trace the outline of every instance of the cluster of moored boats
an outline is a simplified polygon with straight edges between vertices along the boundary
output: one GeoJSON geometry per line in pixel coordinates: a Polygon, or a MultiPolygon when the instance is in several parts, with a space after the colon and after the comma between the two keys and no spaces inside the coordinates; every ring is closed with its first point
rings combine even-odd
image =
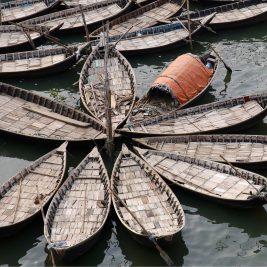
{"type": "Polygon", "coordinates": [[[263,0],[208,0],[219,6],[194,12],[184,10],[185,2],[181,0],[104,0],[19,0],[0,4],[0,78],[43,76],[62,71],[72,66],[86,55],[79,79],[79,92],[85,112],[30,91],[0,81],[0,130],[2,134],[38,141],[50,141],[61,146],[38,159],[11,178],[0,187],[0,237],[7,237],[16,233],[31,222],[37,216],[43,215],[45,237],[52,250],[65,260],[71,260],[86,252],[98,239],[113,207],[120,221],[133,237],[143,243],[158,245],[176,237],[185,225],[185,216],[180,202],[165,181],[211,200],[236,207],[250,208],[267,204],[267,178],[242,168],[260,168],[267,164],[267,136],[230,134],[251,126],[267,115],[267,94],[250,95],[197,106],[189,107],[207,91],[217,71],[221,57],[214,48],[200,56],[189,53],[177,57],[157,78],[142,98],[136,99],[136,81],[134,71],[125,56],[152,53],[166,50],[187,44],[193,36],[205,29],[212,31],[251,24],[267,19],[267,2],[263,0]],[[124,143],[114,165],[110,178],[99,151],[97,145],[68,176],[64,182],[67,160],[67,143],[81,144],[92,141],[97,144],[107,138],[110,122],[112,137],[133,138],[130,150],[124,143]],[[78,45],[64,45],[57,36],[81,31],[86,34],[86,42],[78,45]],[[37,47],[47,40],[57,43],[58,47],[37,47]]]}

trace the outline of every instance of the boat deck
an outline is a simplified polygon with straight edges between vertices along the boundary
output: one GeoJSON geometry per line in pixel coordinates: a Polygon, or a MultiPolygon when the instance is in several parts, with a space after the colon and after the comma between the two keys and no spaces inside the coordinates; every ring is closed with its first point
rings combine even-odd
{"type": "Polygon", "coordinates": [[[34,168],[30,168],[29,171],[23,171],[23,173],[16,178],[6,183],[0,190],[0,227],[6,226],[26,219],[35,213],[41,208],[38,202],[37,189],[38,185],[39,195],[43,203],[47,201],[51,196],[61,180],[60,177],[62,175],[64,166],[64,154],[57,153],[53,153],[36,167],[34,168]]]}

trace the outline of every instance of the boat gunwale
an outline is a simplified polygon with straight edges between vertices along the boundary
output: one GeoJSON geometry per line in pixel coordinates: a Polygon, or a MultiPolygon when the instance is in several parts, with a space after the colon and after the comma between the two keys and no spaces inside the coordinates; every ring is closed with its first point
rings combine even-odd
{"type": "MultiPolygon", "coordinates": [[[[141,158],[131,151],[124,145],[123,145],[127,150],[127,152],[131,154],[136,162],[145,166],[144,170],[147,174],[150,173],[152,174],[148,176],[155,176],[155,179],[162,184],[156,187],[159,188],[165,187],[163,192],[169,192],[169,196],[173,197],[174,200],[173,203],[176,202],[175,208],[178,210],[174,212],[177,216],[182,218],[182,223],[178,224],[177,228],[180,228],[171,234],[162,235],[155,238],[158,240],[164,239],[169,237],[173,237],[179,234],[185,225],[185,215],[182,206],[177,197],[161,176],[142,158],[141,158]]],[[[117,216],[122,224],[127,230],[138,238],[147,237],[147,235],[141,233],[134,230],[128,225],[125,222],[125,218],[124,220],[122,215],[118,208],[118,202],[115,198],[114,194],[112,194],[112,202],[117,216]]],[[[116,194],[117,192],[116,186],[114,185],[114,181],[117,180],[115,177],[119,170],[120,163],[123,157],[123,152],[124,154],[123,148],[117,158],[114,164],[110,181],[110,185],[112,189],[116,194]]],[[[168,202],[172,208],[175,206],[170,204],[170,200],[168,202]]]]}
{"type": "MultiPolygon", "coordinates": [[[[90,127],[91,127],[98,131],[100,135],[106,131],[105,126],[101,122],[96,120],[92,117],[87,114],[80,111],[68,105],[59,102],[55,100],[49,99],[49,98],[18,87],[8,84],[0,82],[0,95],[5,94],[14,97],[15,93],[20,93],[20,98],[26,102],[24,103],[31,103],[50,109],[52,106],[53,112],[61,115],[81,122],[85,122],[90,123],[90,127]],[[37,97],[38,104],[33,102],[37,97]],[[23,99],[23,95],[24,95],[28,100],[23,99]],[[11,89],[12,93],[6,93],[11,89]],[[68,115],[63,115],[65,111],[68,115]],[[78,119],[73,118],[77,116],[78,119]],[[71,112],[72,116],[68,113],[71,112]]],[[[57,139],[54,137],[44,137],[35,135],[31,135],[23,134],[12,131],[7,130],[3,128],[0,128],[0,131],[16,135],[27,138],[32,138],[42,140],[60,141],[61,142],[65,141],[72,142],[81,142],[99,140],[104,139],[97,137],[93,139],[92,138],[88,139],[57,139]]]]}
{"type": "MultiPolygon", "coordinates": [[[[113,19],[114,20],[109,21],[109,26],[111,30],[114,25],[118,25],[121,23],[129,20],[129,19],[137,17],[146,12],[154,9],[161,6],[161,5],[166,3],[169,2],[175,2],[179,7],[178,11],[177,11],[173,14],[167,17],[168,18],[172,17],[181,13],[184,5],[185,5],[186,1],[187,0],[157,0],[149,4],[142,6],[135,10],[118,17],[113,19]]],[[[99,35],[102,31],[103,33],[103,26],[102,26],[92,31],[90,35],[93,37],[99,35]]],[[[158,24],[158,23],[159,22],[155,23],[158,24]]]]}
{"type": "MultiPolygon", "coordinates": [[[[101,122],[103,125],[103,123],[92,111],[89,107],[84,94],[84,89],[86,82],[88,78],[88,71],[92,64],[95,59],[100,59],[99,49],[101,48],[101,43],[99,43],[93,50],[88,57],[85,62],[80,73],[79,82],[79,89],[80,95],[83,105],[91,116],[93,116],[96,120],[101,122]]],[[[127,59],[114,47],[114,46],[110,45],[109,51],[112,50],[112,54],[113,54],[118,58],[119,62],[119,63],[123,63],[123,65],[129,76],[132,94],[132,99],[131,104],[129,108],[129,110],[123,120],[119,123],[118,124],[114,130],[118,128],[123,124],[124,124],[130,115],[134,105],[136,97],[136,89],[137,85],[136,78],[134,71],[131,65],[127,59]]]]}
{"type": "MultiPolygon", "coordinates": [[[[229,165],[218,162],[211,161],[207,160],[203,160],[199,158],[193,158],[193,157],[175,154],[170,152],[156,150],[144,149],[140,150],[147,150],[143,154],[150,153],[160,155],[164,154],[165,158],[171,159],[177,162],[180,161],[185,162],[206,168],[206,163],[209,170],[214,170],[220,173],[224,173],[228,169],[229,173],[225,173],[233,175],[243,180],[245,180],[238,176],[233,168],[229,165]],[[222,165],[221,169],[217,167],[222,165]]],[[[185,180],[184,184],[178,182],[172,179],[171,179],[164,175],[159,173],[156,169],[156,167],[152,167],[146,160],[144,156],[139,152],[140,148],[133,147],[133,149],[138,152],[138,153],[147,164],[149,164],[152,169],[167,180],[173,184],[184,189],[197,194],[201,196],[206,197],[217,200],[218,202],[222,201],[226,201],[225,205],[226,204],[235,206],[236,202],[238,207],[242,203],[252,203],[256,200],[261,200],[261,196],[253,195],[249,198],[244,200],[240,199],[228,198],[224,198],[214,193],[207,194],[201,191],[203,191],[200,187],[200,191],[197,189],[192,189],[186,186],[187,182],[185,180]]],[[[246,173],[251,177],[257,179],[261,180],[261,182],[265,182],[265,190],[266,190],[267,186],[267,178],[261,175],[241,168],[235,167],[241,174],[246,173]]],[[[265,193],[265,198],[267,195],[267,191],[261,191],[263,193],[265,193]]],[[[267,203],[267,200],[262,200],[266,202],[263,204],[267,203]]],[[[248,176],[244,177],[248,179],[248,176]]],[[[255,181],[252,179],[254,183],[255,181]]]]}
{"type": "MultiPolygon", "coordinates": [[[[97,147],[95,146],[83,159],[78,165],[68,176],[64,182],[57,191],[54,195],[53,199],[52,199],[47,211],[46,216],[46,223],[44,226],[44,234],[47,241],[57,253],[62,254],[62,256],[70,251],[83,245],[98,235],[103,229],[106,223],[110,213],[112,202],[110,193],[105,191],[108,195],[107,202],[106,213],[102,223],[98,230],[88,237],[82,241],[74,245],[70,246],[66,248],[55,248],[52,243],[50,239],[49,229],[52,229],[48,227],[49,219],[52,220],[49,216],[53,216],[53,221],[55,216],[55,211],[57,210],[60,202],[65,196],[67,191],[72,189],[68,187],[75,182],[75,179],[79,178],[79,175],[84,168],[83,164],[87,165],[86,161],[90,162],[91,153],[95,150],[97,151],[97,155],[99,159],[101,168],[102,166],[105,181],[109,190],[110,182],[109,177],[104,163],[100,153],[97,147]],[[55,208],[54,212],[52,212],[52,208],[55,208]],[[56,205],[56,209],[54,205],[54,204],[56,205]],[[59,203],[57,204],[58,199],[59,203]]],[[[50,224],[53,225],[53,222],[50,224]]],[[[93,157],[96,158],[96,156],[93,157]]],[[[102,178],[101,181],[102,183],[102,178]]]]}
{"type": "Polygon", "coordinates": [[[141,122],[131,123],[126,124],[123,129],[117,129],[118,133],[129,135],[144,136],[158,136],[156,135],[166,136],[185,135],[185,133],[161,134],[163,133],[156,134],[152,132],[148,133],[141,131],[131,131],[130,128],[134,129],[133,127],[144,125],[143,126],[156,124],[163,121],[187,116],[197,114],[201,114],[201,112],[216,109],[231,107],[243,104],[247,102],[255,100],[262,108],[263,110],[254,116],[242,121],[232,125],[214,129],[204,131],[194,132],[191,134],[198,135],[196,134],[214,133],[220,131],[224,131],[230,129],[236,128],[245,124],[253,119],[258,118],[265,117],[267,113],[267,93],[263,93],[261,94],[245,96],[236,98],[214,102],[197,106],[184,109],[177,109],[166,114],[155,116],[151,118],[146,119],[141,122]],[[249,101],[244,100],[248,97],[249,101]]]}
{"type": "MultiPolygon", "coordinates": [[[[202,142],[206,142],[210,143],[215,142],[222,143],[226,142],[235,143],[241,142],[239,143],[266,144],[267,147],[267,136],[263,135],[252,135],[230,134],[217,134],[205,135],[202,134],[198,135],[186,135],[160,136],[149,137],[139,138],[133,138],[132,141],[145,147],[150,150],[159,150],[153,146],[149,144],[149,141],[153,142],[157,142],[164,141],[164,144],[170,143],[174,144],[181,143],[187,143],[191,142],[193,143],[202,142]],[[207,140],[210,138],[212,140],[207,140]]],[[[244,161],[236,161],[230,163],[238,164],[247,165],[267,162],[267,161],[252,161],[248,162],[244,161]]],[[[162,150],[168,153],[176,153],[173,149],[172,151],[162,150]]],[[[219,162],[224,162],[222,161],[216,161],[219,162]]]]}
{"type": "MultiPolygon", "coordinates": [[[[51,194],[44,203],[43,201],[37,206],[39,206],[35,213],[25,219],[21,221],[19,221],[10,225],[2,226],[0,227],[1,233],[3,229],[4,230],[8,231],[9,228],[17,227],[19,225],[23,225],[23,226],[32,220],[41,213],[42,208],[48,205],[48,204],[56,193],[57,191],[60,187],[63,181],[64,176],[66,171],[67,161],[67,149],[68,141],[65,141],[58,147],[40,157],[31,163],[27,166],[23,168],[18,172],[14,175],[12,176],[5,182],[0,186],[0,198],[2,198],[2,194],[5,190],[6,191],[3,187],[6,185],[11,184],[11,189],[18,181],[28,175],[30,170],[34,170],[37,167],[44,161],[48,158],[53,154],[57,154],[61,152],[63,156],[63,160],[62,169],[59,171],[62,171],[58,177],[59,177],[57,185],[50,194],[51,194]],[[63,151],[62,149],[63,146],[63,151]],[[26,172],[25,174],[23,173],[26,172]],[[16,179],[17,176],[17,181],[16,179]],[[12,182],[14,181],[15,183],[12,182]]],[[[12,232],[14,233],[16,230],[15,228],[12,232]]]]}

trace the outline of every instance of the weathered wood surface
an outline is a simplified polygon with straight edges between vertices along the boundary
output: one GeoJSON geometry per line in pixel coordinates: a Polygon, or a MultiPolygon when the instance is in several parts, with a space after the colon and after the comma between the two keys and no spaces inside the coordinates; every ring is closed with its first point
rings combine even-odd
{"type": "Polygon", "coordinates": [[[267,137],[260,135],[194,135],[188,136],[177,136],[155,137],[151,137],[134,139],[137,143],[141,144],[149,148],[167,152],[171,152],[176,154],[208,160],[222,162],[221,154],[227,161],[232,163],[251,164],[253,167],[254,163],[261,163],[267,162],[267,137]]]}
{"type": "MultiPolygon", "coordinates": [[[[237,26],[242,26],[266,20],[267,18],[267,5],[266,1],[262,0],[242,0],[235,3],[229,4],[211,8],[191,13],[190,16],[191,19],[198,19],[208,15],[216,11],[216,16],[209,25],[214,29],[220,29],[237,26]]],[[[183,15],[182,19],[186,19],[186,15],[183,15]]]]}
{"type": "Polygon", "coordinates": [[[78,142],[83,141],[97,140],[105,138],[105,128],[103,126],[86,114],[66,105],[31,92],[9,85],[0,82],[0,130],[6,133],[14,134],[25,137],[55,141],[65,140],[78,142]],[[28,107],[32,107],[30,111],[28,107]],[[36,110],[40,110],[40,112],[36,112],[36,110]],[[79,125],[82,123],[87,125],[79,125]]]}
{"type": "MultiPolygon", "coordinates": [[[[119,18],[112,20],[109,24],[110,28],[109,32],[109,36],[119,35],[124,34],[131,27],[130,33],[131,32],[144,29],[155,25],[164,21],[170,17],[181,12],[184,2],[179,0],[180,1],[170,0],[157,0],[157,1],[139,8],[136,10],[119,17],[119,18]]],[[[92,36],[98,36],[103,31],[103,27],[101,27],[91,33],[92,36]]]]}
{"type": "Polygon", "coordinates": [[[76,63],[81,57],[80,50],[83,47],[74,46],[70,46],[66,48],[59,47],[55,48],[48,48],[44,47],[40,49],[32,51],[20,52],[4,54],[0,54],[0,76],[7,77],[7,76],[11,77],[13,74],[17,76],[21,75],[24,76],[30,76],[36,74],[38,70],[47,70],[47,74],[57,71],[60,71],[65,69],[76,63]]]}
{"type": "MultiPolygon", "coordinates": [[[[155,51],[162,51],[166,49],[177,47],[188,43],[189,32],[182,26],[180,22],[174,22],[172,23],[166,24],[136,31],[131,32],[127,34],[115,36],[109,38],[109,42],[114,44],[119,40],[121,40],[116,44],[116,48],[122,53],[126,55],[131,54],[131,55],[144,54],[151,53],[155,51]]],[[[191,23],[192,36],[196,35],[202,29],[202,25],[208,25],[210,21],[216,15],[212,15],[205,17],[203,20],[191,23]]],[[[99,38],[91,44],[94,46],[98,43],[100,38],[99,38]]],[[[187,22],[184,22],[186,28],[187,26],[187,22]]]]}
{"type": "Polygon", "coordinates": [[[66,150],[67,142],[58,148],[48,153],[20,171],[19,173],[12,177],[0,187],[0,236],[16,233],[16,227],[20,228],[18,224],[22,224],[29,220],[40,212],[40,203],[38,203],[38,198],[36,190],[36,186],[38,186],[40,198],[43,206],[47,204],[51,199],[54,194],[59,187],[63,179],[66,167],[66,150]],[[8,230],[13,226],[13,230],[8,230]]]}
{"type": "MultiPolygon", "coordinates": [[[[109,45],[109,52],[107,64],[109,83],[111,94],[112,124],[114,129],[121,125],[127,118],[132,109],[135,100],[136,90],[136,81],[133,69],[128,61],[120,53],[115,47],[109,45]]],[[[82,101],[87,111],[97,119],[101,121],[105,124],[107,119],[105,117],[106,101],[104,83],[105,72],[104,67],[104,50],[100,43],[99,43],[88,57],[82,69],[79,81],[79,88],[82,101]]]]}
{"type": "Polygon", "coordinates": [[[90,27],[91,24],[97,23],[112,17],[122,12],[124,8],[128,5],[128,1],[118,0],[109,0],[103,2],[103,1],[93,4],[85,6],[80,7],[76,7],[60,11],[37,17],[23,22],[25,24],[34,24],[49,26],[54,26],[60,23],[64,23],[60,31],[68,30],[83,29],[84,25],[82,16],[82,12],[83,12],[87,26],[90,27]]]}
{"type": "MultiPolygon", "coordinates": [[[[103,2],[103,0],[65,0],[64,2],[70,7],[74,7],[80,5],[89,5],[101,2],[103,2]]],[[[152,2],[154,0],[137,0],[136,3],[140,5],[141,4],[152,2]]]]}
{"type": "MultiPolygon", "coordinates": [[[[212,66],[212,75],[207,82],[202,88],[198,88],[198,93],[193,96],[192,98],[188,98],[186,103],[181,104],[171,92],[167,92],[154,87],[150,87],[144,96],[135,104],[131,115],[128,121],[131,123],[135,123],[144,121],[145,119],[160,115],[162,115],[175,110],[183,108],[187,106],[197,99],[204,93],[207,91],[216,74],[218,67],[219,60],[213,52],[210,51],[201,56],[193,55],[191,56],[203,64],[199,65],[199,69],[206,68],[207,71],[211,71],[206,65],[208,61],[212,66]]],[[[188,70],[184,71],[189,77],[190,73],[190,67],[188,70]]],[[[194,72],[192,75],[192,79],[196,79],[194,72]]],[[[179,85],[179,79],[177,82],[179,85]]],[[[182,79],[184,76],[180,78],[182,79]]]]}
{"type": "Polygon", "coordinates": [[[36,27],[37,31],[47,32],[48,33],[54,30],[56,28],[46,27],[42,27],[38,26],[32,27],[32,30],[28,29],[24,29],[21,27],[13,25],[1,25],[0,28],[0,52],[3,53],[15,50],[17,50],[16,48],[20,46],[22,47],[29,43],[29,41],[26,35],[27,34],[29,35],[33,42],[34,42],[41,38],[43,35],[35,31],[34,28],[36,27]]]}
{"type": "Polygon", "coordinates": [[[235,201],[243,202],[244,207],[249,206],[250,201],[258,200],[260,206],[267,202],[262,196],[266,196],[267,179],[260,175],[242,169],[238,169],[242,176],[241,178],[236,171],[228,165],[192,158],[187,156],[177,155],[160,151],[135,148],[142,157],[146,161],[159,173],[168,180],[177,185],[205,196],[209,196],[217,199],[226,200],[229,205],[231,200],[233,205],[235,201]],[[262,192],[262,195],[258,195],[258,191],[262,192]]]}
{"type": "Polygon", "coordinates": [[[15,0],[17,1],[13,1],[2,3],[0,5],[1,7],[2,23],[14,22],[21,21],[21,20],[29,18],[44,12],[59,4],[61,2],[57,0],[50,0],[46,1],[38,0],[15,0]]]}
{"type": "MultiPolygon", "coordinates": [[[[164,181],[142,160],[136,155],[127,149],[125,145],[123,145],[123,149],[119,155],[114,166],[111,181],[111,185],[112,189],[127,206],[131,212],[135,215],[144,228],[157,239],[171,239],[184,227],[185,221],[183,210],[178,200],[174,194],[164,181]]],[[[145,236],[140,226],[133,217],[113,194],[112,198],[116,213],[124,226],[139,239],[145,236]]]]}
{"type": "Polygon", "coordinates": [[[77,256],[89,247],[94,238],[102,229],[106,221],[109,214],[111,203],[111,197],[109,191],[109,178],[105,167],[101,157],[96,147],[95,147],[72,172],[71,174],[60,188],[50,204],[46,217],[45,237],[54,250],[60,255],[68,258],[77,256]],[[75,250],[77,255],[73,250],[75,250]]]}
{"type": "Polygon", "coordinates": [[[263,118],[267,112],[267,94],[264,93],[259,95],[246,96],[224,101],[220,101],[185,109],[186,110],[176,110],[166,114],[153,117],[140,122],[125,125],[123,129],[117,130],[123,133],[134,135],[176,135],[193,134],[213,132],[218,132],[234,130],[239,130],[250,126],[256,123],[257,119],[263,118]]]}

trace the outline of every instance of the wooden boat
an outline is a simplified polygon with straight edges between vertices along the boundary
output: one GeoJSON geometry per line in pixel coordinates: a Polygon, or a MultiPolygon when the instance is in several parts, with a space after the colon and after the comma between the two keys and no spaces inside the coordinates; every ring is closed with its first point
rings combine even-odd
{"type": "Polygon", "coordinates": [[[56,33],[63,24],[58,24],[54,27],[46,27],[35,25],[36,26],[31,26],[32,30],[23,29],[22,27],[13,25],[0,25],[0,53],[9,53],[19,51],[32,50],[33,48],[30,43],[29,39],[27,35],[29,35],[33,42],[36,47],[42,44],[46,41],[45,33],[52,35],[56,33]]]}
{"type": "MultiPolygon", "coordinates": [[[[189,32],[187,29],[189,24],[185,21],[183,26],[180,22],[174,22],[168,24],[157,26],[152,27],[128,33],[129,34],[114,36],[108,39],[110,43],[116,43],[117,41],[116,47],[122,54],[127,55],[138,55],[165,51],[179,47],[188,44],[189,32]]],[[[195,21],[191,23],[191,36],[193,37],[202,31],[205,26],[207,26],[215,15],[215,13],[210,15],[199,21],[195,21]]],[[[92,44],[94,47],[99,41],[100,37],[99,39],[94,41],[92,44]]]]}
{"type": "MultiPolygon", "coordinates": [[[[63,2],[69,6],[69,7],[73,7],[81,5],[85,5],[84,6],[93,4],[101,2],[103,2],[103,0],[67,0],[63,2]]],[[[155,0],[137,0],[135,1],[138,6],[142,6],[150,3],[154,1],[155,0]]]]}
{"type": "Polygon", "coordinates": [[[189,106],[202,96],[208,89],[216,74],[218,67],[219,59],[211,50],[200,56],[199,56],[188,53],[178,56],[174,61],[170,63],[166,69],[162,71],[150,87],[146,94],[135,104],[133,111],[129,119],[130,123],[142,122],[143,120],[175,110],[189,106]]]}
{"type": "Polygon", "coordinates": [[[133,136],[155,136],[178,135],[192,134],[213,133],[217,132],[222,133],[238,131],[248,128],[255,124],[258,120],[262,119],[267,113],[267,93],[262,94],[247,96],[221,101],[211,103],[181,110],[176,110],[169,113],[149,118],[141,122],[134,123],[125,125],[124,128],[117,130],[118,132],[133,136]]]}
{"type": "Polygon", "coordinates": [[[24,24],[31,25],[37,25],[53,26],[59,23],[64,23],[60,30],[61,33],[77,33],[77,31],[85,31],[84,26],[82,15],[83,13],[87,26],[88,30],[91,31],[101,26],[104,21],[113,19],[126,13],[130,11],[134,6],[134,2],[130,0],[112,0],[106,0],[108,1],[103,1],[93,4],[85,6],[80,6],[56,12],[34,18],[23,22],[24,24]]]}
{"type": "MultiPolygon", "coordinates": [[[[167,19],[173,16],[178,15],[182,12],[182,8],[184,4],[184,0],[158,0],[140,8],[117,18],[109,22],[109,36],[121,35],[127,32],[131,32],[141,30],[158,24],[163,22],[165,23],[167,19]]],[[[94,36],[98,37],[104,30],[103,26],[92,32],[90,36],[94,36]]]]}
{"type": "Polygon", "coordinates": [[[189,157],[160,151],[135,148],[144,160],[162,176],[176,185],[187,190],[195,193],[200,196],[225,204],[237,207],[249,208],[263,205],[267,203],[267,179],[261,175],[238,168],[233,168],[228,165],[189,157]]]}
{"type": "MultiPolygon", "coordinates": [[[[131,111],[135,100],[136,92],[136,81],[133,69],[129,63],[114,46],[109,45],[107,66],[109,81],[109,86],[111,94],[112,121],[113,129],[114,130],[125,122],[131,111]]],[[[81,71],[79,82],[79,89],[82,101],[84,106],[89,113],[97,119],[101,121],[105,124],[105,99],[104,80],[105,78],[104,61],[105,50],[100,42],[91,53],[87,59],[81,71]]]]}
{"type": "Polygon", "coordinates": [[[237,166],[240,166],[248,168],[253,168],[266,167],[267,159],[267,137],[263,135],[217,135],[195,135],[175,136],[155,137],[151,137],[135,139],[133,140],[138,144],[144,146],[149,149],[153,149],[176,154],[180,154],[184,156],[194,157],[205,160],[208,160],[225,163],[220,156],[221,155],[229,162],[237,166]]]}
{"type": "MultiPolygon", "coordinates": [[[[233,3],[198,11],[194,12],[189,15],[192,20],[202,18],[210,14],[215,12],[217,13],[213,20],[211,21],[210,25],[212,29],[217,30],[225,29],[229,29],[237,27],[241,27],[250,25],[267,20],[267,2],[264,0],[240,0],[240,1],[233,3]]],[[[180,18],[181,19],[186,19],[186,14],[180,18]]]]}
{"type": "Polygon", "coordinates": [[[12,22],[18,22],[38,16],[42,14],[50,12],[53,9],[58,6],[61,2],[60,0],[14,0],[16,1],[11,1],[0,3],[1,17],[1,22],[5,24],[12,22]]]}
{"type": "Polygon", "coordinates": [[[104,126],[86,114],[74,108],[29,91],[10,85],[4,83],[0,83],[0,130],[1,134],[7,134],[32,140],[56,142],[57,143],[65,140],[79,143],[91,141],[96,141],[105,138],[105,130],[104,126]]]}
{"type": "Polygon", "coordinates": [[[46,224],[44,228],[44,232],[46,239],[54,251],[66,261],[70,261],[86,252],[99,238],[109,214],[111,205],[111,197],[109,191],[109,178],[105,167],[101,157],[96,146],[73,171],[55,195],[48,209],[46,217],[46,224]]]}
{"type": "Polygon", "coordinates": [[[193,2],[196,2],[200,4],[217,5],[215,6],[219,5],[228,4],[240,1],[241,0],[193,0],[193,2]]]}
{"type": "Polygon", "coordinates": [[[132,152],[127,149],[124,145],[115,163],[113,170],[111,179],[112,197],[113,206],[119,219],[123,225],[133,237],[139,242],[146,245],[150,245],[153,243],[147,239],[150,237],[144,232],[137,220],[138,220],[148,233],[162,244],[175,238],[185,225],[185,216],[181,205],[175,195],[165,182],[161,178],[148,164],[132,152]],[[136,220],[132,215],[132,214],[138,219],[136,220]],[[130,210],[128,211],[125,206],[130,210]]]}
{"type": "Polygon", "coordinates": [[[27,167],[23,169],[18,173],[12,177],[0,187],[0,237],[7,237],[16,233],[41,214],[41,208],[47,205],[60,185],[63,179],[66,167],[66,153],[67,141],[59,147],[55,149],[38,159],[27,167]]]}
{"type": "Polygon", "coordinates": [[[4,78],[21,77],[32,77],[46,75],[55,73],[63,71],[71,67],[81,59],[82,55],[82,51],[86,46],[75,46],[51,48],[44,48],[37,50],[23,52],[19,52],[6,54],[0,54],[0,77],[4,78]]]}

